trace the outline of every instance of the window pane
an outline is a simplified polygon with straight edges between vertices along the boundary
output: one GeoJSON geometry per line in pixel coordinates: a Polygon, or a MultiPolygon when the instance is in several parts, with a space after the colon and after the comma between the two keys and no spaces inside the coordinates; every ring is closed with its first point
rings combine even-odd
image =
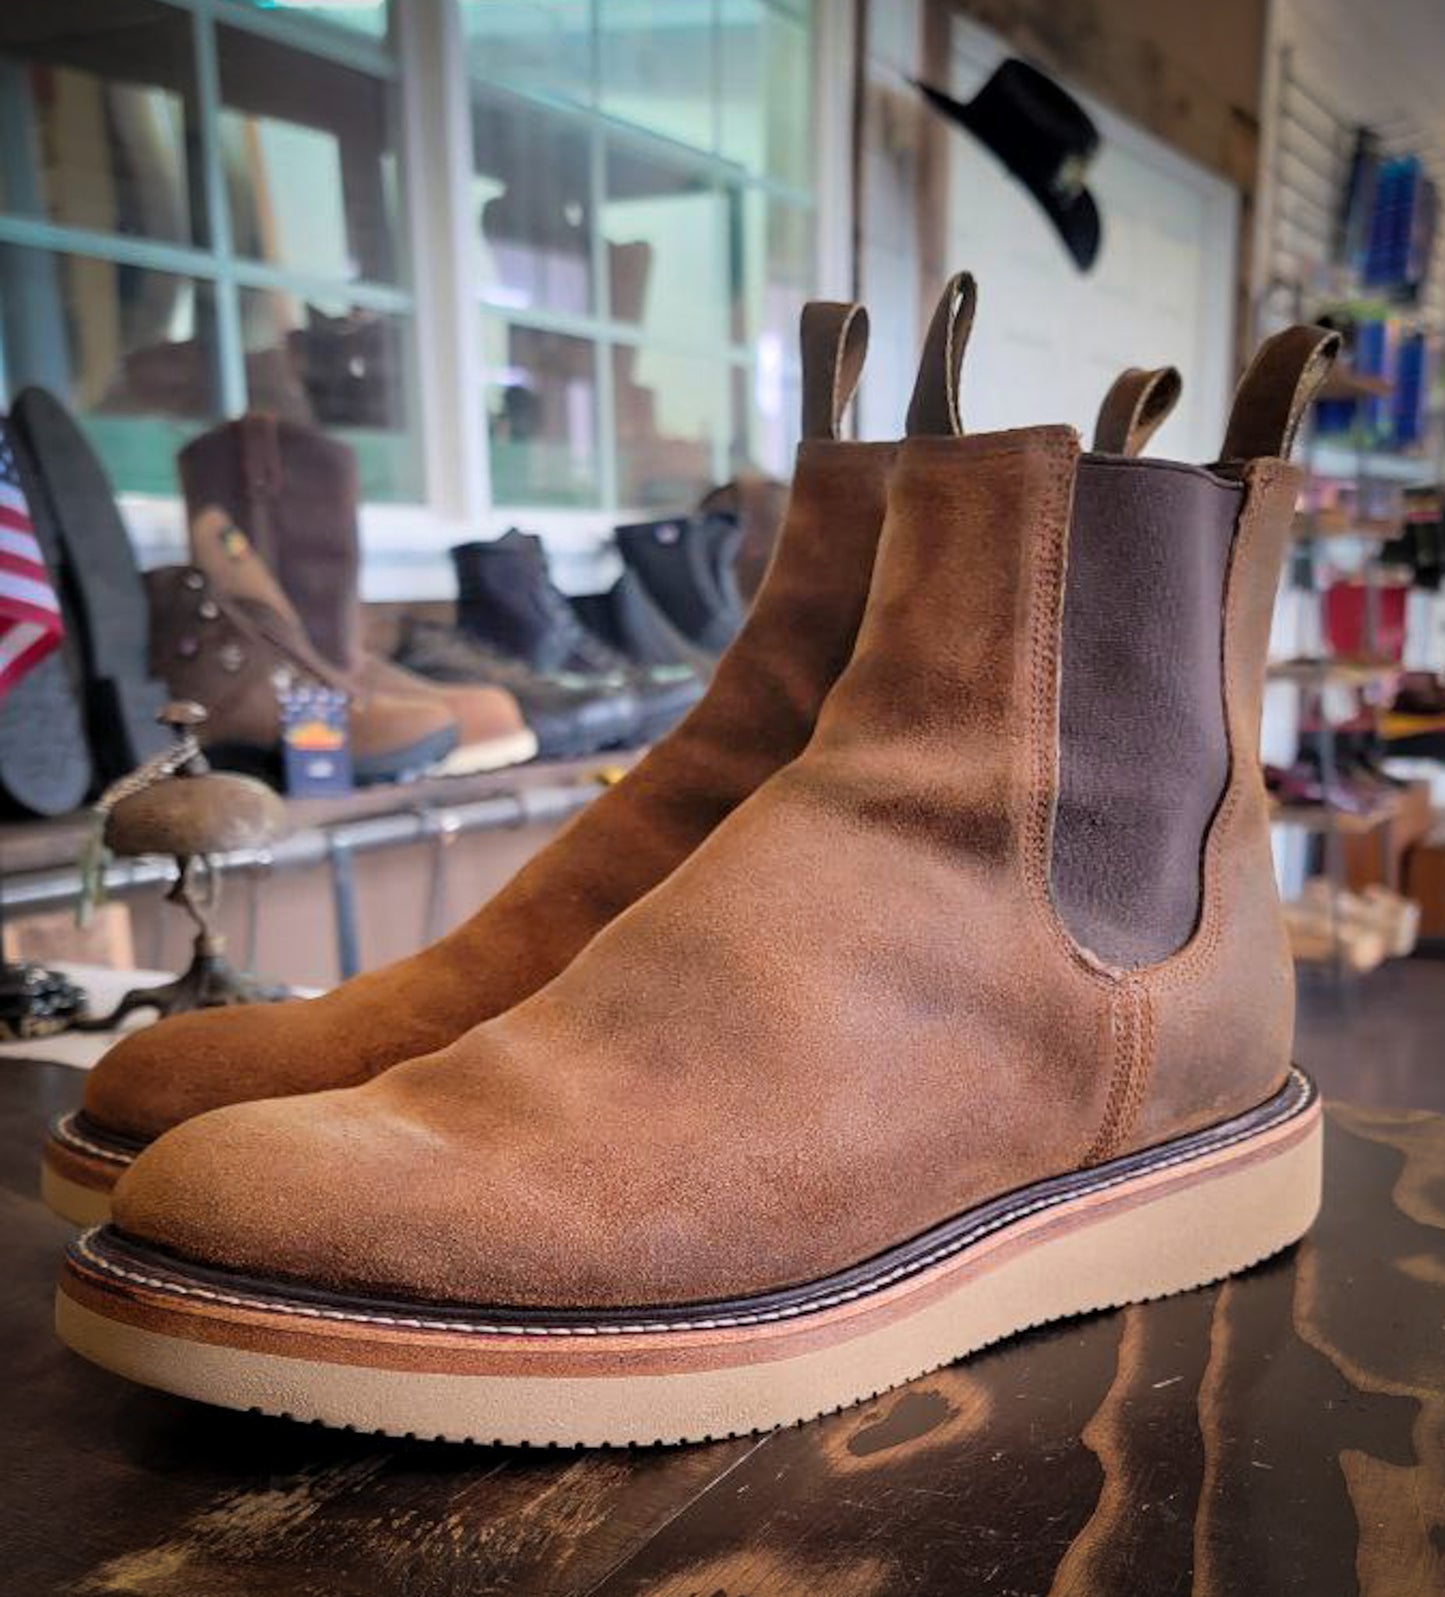
{"type": "Polygon", "coordinates": [[[7,374],[12,392],[32,382],[47,387],[72,408],[89,430],[120,489],[175,494],[174,453],[186,438],[219,415],[213,303],[209,285],[182,277],[89,258],[0,244],[0,330],[3,334],[7,374]]]}
{"type": "Polygon", "coordinates": [[[723,437],[729,405],[728,373],[722,361],[619,345],[614,348],[614,400],[617,426],[620,503],[626,507],[680,509],[693,505],[714,481],[714,440],[723,437]]]}
{"type": "Polygon", "coordinates": [[[642,327],[647,337],[683,347],[718,349],[726,339],[723,256],[726,245],[725,199],[721,191],[694,171],[637,153],[628,145],[608,148],[602,227],[608,255],[612,317],[642,327]]]}
{"type": "Polygon", "coordinates": [[[760,344],[753,362],[733,368],[730,462],[733,472],[749,467],[786,480],[791,474],[800,429],[801,377],[797,361],[785,365],[775,359],[769,346],[760,344]]]}
{"type": "Polygon", "coordinates": [[[61,6],[50,0],[6,0],[0,7],[0,207],[8,212],[100,231],[183,243],[204,242],[204,205],[187,160],[187,130],[196,124],[190,18],[169,6],[137,0],[120,7],[111,0],[87,0],[61,6]]]}
{"type": "Polygon", "coordinates": [[[513,88],[552,95],[580,103],[592,102],[592,41],[590,0],[462,0],[460,11],[466,42],[469,75],[508,85],[513,88]]]}
{"type": "Polygon", "coordinates": [[[509,308],[540,308],[589,315],[594,309],[591,254],[592,228],[589,135],[575,124],[532,109],[521,102],[477,90],[473,97],[473,213],[478,227],[480,262],[486,299],[509,308]]]}
{"type": "Polygon", "coordinates": [[[409,426],[413,337],[411,318],[373,312],[343,303],[320,305],[278,290],[246,290],[240,294],[249,405],[338,433],[357,450],[363,500],[415,500],[423,496],[417,440],[409,426]]]}
{"type": "Polygon", "coordinates": [[[220,124],[236,253],[285,268],[343,280],[395,281],[397,277],[397,169],[391,84],[368,74],[235,28],[220,28],[218,42],[223,109],[220,124]]]}
{"type": "Polygon", "coordinates": [[[653,0],[597,0],[600,30],[601,106],[609,114],[708,152],[716,148],[714,85],[716,60],[712,0],[669,0],[665,6],[653,0]]]}
{"type": "Polygon", "coordinates": [[[385,38],[389,16],[387,0],[241,0],[257,9],[281,15],[301,15],[374,38],[385,38]]]}
{"type": "Polygon", "coordinates": [[[802,188],[811,184],[811,68],[807,25],[762,0],[732,0],[723,9],[719,47],[721,61],[720,152],[748,168],[802,188]]]}
{"type": "Polygon", "coordinates": [[[737,199],[732,208],[735,227],[740,221],[742,238],[733,255],[735,278],[732,288],[732,336],[740,343],[768,338],[781,342],[786,358],[796,357],[798,317],[814,277],[814,213],[808,208],[777,200],[753,189],[737,199]]]}
{"type": "Polygon", "coordinates": [[[598,469],[598,419],[594,344],[586,340],[528,328],[513,327],[486,317],[483,323],[484,371],[487,393],[493,501],[505,505],[595,506],[601,502],[598,469]]]}

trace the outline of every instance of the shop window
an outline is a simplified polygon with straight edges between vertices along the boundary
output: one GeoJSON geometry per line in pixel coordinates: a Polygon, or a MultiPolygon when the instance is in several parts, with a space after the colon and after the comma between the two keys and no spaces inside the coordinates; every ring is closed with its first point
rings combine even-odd
{"type": "Polygon", "coordinates": [[[600,107],[608,114],[696,149],[715,148],[718,103],[715,91],[718,47],[713,0],[671,0],[663,7],[650,0],[599,0],[600,107]]]}
{"type": "Polygon", "coordinates": [[[625,505],[664,511],[696,502],[707,488],[727,475],[719,451],[726,427],[726,367],[702,356],[687,355],[661,346],[642,344],[617,346],[613,352],[614,401],[619,469],[618,498],[625,505]]]}
{"type": "Polygon", "coordinates": [[[811,186],[810,7],[805,0],[681,0],[664,7],[637,0],[550,0],[528,5],[465,0],[461,7],[471,91],[478,295],[488,329],[493,498],[505,506],[595,503],[605,509],[683,507],[738,465],[786,472],[797,429],[796,317],[814,270],[811,186]],[[508,413],[536,402],[538,416],[508,413]],[[562,474],[554,483],[544,463],[551,460],[562,474]],[[503,367],[520,380],[498,382],[503,367]]]}
{"type": "Polygon", "coordinates": [[[806,88],[809,72],[809,34],[807,5],[789,7],[756,0],[729,0],[719,35],[719,145],[721,153],[748,169],[803,190],[812,182],[811,104],[806,88]]]}
{"type": "Polygon", "coordinates": [[[593,37],[591,23],[593,0],[459,0],[459,9],[467,46],[467,65],[471,79],[507,86],[522,93],[588,104],[593,102],[593,37]]]}
{"type": "Polygon", "coordinates": [[[220,119],[233,244],[237,253],[278,267],[332,279],[395,282],[397,277],[396,165],[392,84],[338,62],[319,59],[269,39],[224,26],[217,38],[222,109],[220,119]]]}
{"type": "Polygon", "coordinates": [[[288,14],[300,15],[326,26],[334,27],[380,39],[386,37],[388,26],[388,0],[237,0],[237,2],[264,11],[284,10],[288,14]]]}
{"type": "Polygon", "coordinates": [[[0,243],[0,327],[12,389],[36,382],[52,390],[80,416],[116,476],[132,489],[157,493],[175,492],[173,457],[180,444],[222,415],[214,290],[207,281],[97,258],[0,243]]]}
{"type": "Polygon", "coordinates": [[[607,248],[610,310],[613,320],[640,329],[645,339],[678,347],[721,347],[725,333],[725,190],[706,173],[629,145],[607,147],[602,229],[607,248]]]}
{"type": "Polygon", "coordinates": [[[246,289],[240,299],[248,406],[315,425],[349,442],[357,452],[363,500],[385,500],[419,496],[421,472],[412,417],[415,406],[414,336],[411,316],[390,314],[317,293],[300,294],[280,289],[246,289]]]}
{"type": "Polygon", "coordinates": [[[280,411],[343,433],[358,450],[365,494],[375,500],[421,498],[413,378],[413,319],[400,217],[395,68],[387,51],[385,4],[271,5],[212,0],[203,6],[157,0],[7,0],[0,12],[0,365],[10,392],[32,381],[51,387],[73,406],[122,490],[175,494],[174,450],[190,433],[250,405],[280,411]]]}
{"type": "Polygon", "coordinates": [[[587,135],[576,123],[533,107],[515,97],[478,90],[474,92],[472,125],[474,177],[471,201],[483,295],[491,304],[518,311],[544,311],[586,316],[594,311],[591,151],[587,135]]]}
{"type": "Polygon", "coordinates": [[[493,499],[502,504],[595,508],[602,498],[598,451],[598,348],[593,342],[557,332],[487,321],[483,328],[483,363],[486,386],[493,499]]]}

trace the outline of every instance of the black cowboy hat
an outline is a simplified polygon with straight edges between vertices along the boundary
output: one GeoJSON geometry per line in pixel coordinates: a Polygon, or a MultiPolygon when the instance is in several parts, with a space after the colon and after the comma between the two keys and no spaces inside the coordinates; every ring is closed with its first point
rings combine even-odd
{"type": "Polygon", "coordinates": [[[1048,216],[1080,269],[1088,270],[1098,253],[1102,227],[1096,202],[1084,184],[1087,169],[1099,147],[1099,131],[1082,107],[1052,79],[1020,59],[1010,59],[1001,64],[972,101],[964,103],[917,79],[913,83],[936,110],[975,135],[1033,195],[1048,216]]]}

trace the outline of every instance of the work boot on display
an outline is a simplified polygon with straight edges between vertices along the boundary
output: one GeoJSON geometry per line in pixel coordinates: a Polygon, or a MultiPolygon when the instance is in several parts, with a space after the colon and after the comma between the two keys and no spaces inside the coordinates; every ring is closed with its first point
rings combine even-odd
{"type": "Polygon", "coordinates": [[[897,454],[871,594],[855,648],[803,754],[742,802],[664,882],[603,930],[547,988],[439,1051],[351,1091],[232,1107],[177,1128],[144,1153],[116,1189],[113,1226],[74,1242],[62,1278],[58,1324],[69,1345],[112,1370],[194,1398],[381,1432],[517,1443],[645,1443],[705,1438],[793,1422],[867,1397],[1032,1324],[1189,1288],[1253,1264],[1300,1238],[1319,1205],[1321,1124],[1315,1089],[1290,1063],[1294,979],[1275,886],[1257,741],[1271,607],[1301,474],[1281,458],[1339,340],[1320,328],[1295,328],[1266,343],[1239,388],[1220,463],[1210,467],[1087,453],[1062,425],[967,437],[918,436],[924,404],[897,454]]]}
{"type": "Polygon", "coordinates": [[[408,615],[402,621],[395,655],[396,663],[438,685],[492,684],[505,688],[516,699],[527,725],[536,738],[541,759],[575,758],[624,744],[635,735],[640,711],[632,698],[590,678],[542,673],[496,652],[458,628],[408,615]]]}
{"type": "Polygon", "coordinates": [[[440,688],[368,651],[363,645],[360,595],[359,478],[356,455],[349,446],[307,425],[266,414],[250,414],[220,425],[193,440],[180,452],[179,467],[193,532],[205,510],[223,509],[237,532],[218,550],[192,548],[192,559],[222,593],[264,588],[267,608],[282,610],[357,697],[380,696],[403,705],[417,702],[422,720],[446,712],[457,724],[457,744],[439,765],[440,774],[469,774],[502,768],[533,758],[538,746],[515,701],[499,686],[440,688]]]}
{"type": "Polygon", "coordinates": [[[705,679],[710,676],[721,650],[707,650],[689,640],[666,615],[635,571],[626,569],[605,592],[571,596],[571,602],[587,629],[618,650],[634,664],[648,666],[685,666],[705,679]]]}
{"type": "MultiPolygon", "coordinates": [[[[280,783],[282,719],[277,684],[310,682],[331,688],[347,700],[348,739],[355,779],[360,785],[416,778],[448,757],[457,745],[458,723],[443,703],[425,704],[392,694],[364,692],[314,651],[283,598],[273,606],[261,591],[237,592],[218,588],[200,565],[158,568],[144,574],[150,614],[151,668],[175,697],[204,704],[209,714],[198,732],[212,763],[280,783]]],[[[198,517],[192,529],[193,546],[241,537],[223,511],[213,510],[198,517]]]]}
{"type": "Polygon", "coordinates": [[[514,528],[498,539],[465,543],[451,550],[458,578],[458,622],[462,630],[487,645],[540,671],[571,676],[610,688],[635,702],[638,718],[631,742],[649,743],[672,728],[705,692],[702,678],[690,666],[638,666],[586,629],[569,600],[552,582],[541,540],[514,528]]]}
{"type": "Polygon", "coordinates": [[[350,671],[361,651],[361,617],[357,599],[361,561],[357,529],[358,469],[354,451],[307,424],[262,413],[251,413],[218,425],[187,443],[177,461],[188,514],[192,521],[204,508],[220,507],[245,534],[255,552],[284,594],[316,651],[337,670],[350,671]]]}
{"type": "Polygon", "coordinates": [[[617,527],[615,535],[620,553],[630,573],[637,577],[673,624],[698,647],[714,654],[721,652],[739,628],[746,609],[732,569],[744,536],[735,516],[702,513],[617,527]]]}
{"type": "MultiPolygon", "coordinates": [[[[861,307],[818,303],[805,309],[802,325],[804,424],[785,533],[745,628],[720,663],[706,697],[675,731],[593,803],[485,906],[440,942],[410,958],[362,975],[315,1000],[176,1017],[122,1039],[88,1077],[83,1110],[56,1123],[46,1145],[43,1188],[53,1208],[84,1223],[104,1213],[110,1189],[142,1144],[193,1115],[225,1104],[353,1084],[446,1043],[543,986],[608,922],[674,869],[738,803],[804,746],[820,703],[849,657],[868,590],[893,446],[840,440],[841,420],[862,368],[867,321],[861,307]]],[[[957,343],[967,336],[967,316],[961,308],[957,343]]]]}

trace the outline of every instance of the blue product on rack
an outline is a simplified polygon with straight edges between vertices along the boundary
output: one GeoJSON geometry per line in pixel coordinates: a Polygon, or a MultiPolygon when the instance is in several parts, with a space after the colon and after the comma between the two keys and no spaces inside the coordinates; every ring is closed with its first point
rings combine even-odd
{"type": "Polygon", "coordinates": [[[1391,274],[1393,245],[1401,184],[1400,162],[1393,159],[1383,162],[1377,183],[1365,257],[1364,282],[1369,287],[1387,287],[1393,280],[1391,274]]]}
{"type": "MultiPolygon", "coordinates": [[[[1390,323],[1382,319],[1357,321],[1352,352],[1352,364],[1357,375],[1372,377],[1384,377],[1388,374],[1392,339],[1390,323]]],[[[1384,436],[1389,424],[1386,402],[1376,397],[1355,401],[1355,421],[1362,435],[1361,442],[1373,442],[1384,436]]]]}
{"type": "Polygon", "coordinates": [[[1363,280],[1366,286],[1397,291],[1409,298],[1417,298],[1429,275],[1437,227],[1438,191],[1417,156],[1411,155],[1387,159],[1379,170],[1364,256],[1363,280]]]}
{"type": "Polygon", "coordinates": [[[1415,200],[1409,220],[1404,279],[1412,298],[1418,299],[1429,278],[1437,228],[1438,192],[1432,179],[1421,170],[1415,187],[1415,200]]]}
{"type": "Polygon", "coordinates": [[[1402,339],[1395,365],[1394,385],[1391,406],[1391,441],[1396,447],[1407,448],[1419,443],[1423,437],[1426,387],[1427,346],[1424,336],[1418,332],[1408,334],[1402,339]]]}

